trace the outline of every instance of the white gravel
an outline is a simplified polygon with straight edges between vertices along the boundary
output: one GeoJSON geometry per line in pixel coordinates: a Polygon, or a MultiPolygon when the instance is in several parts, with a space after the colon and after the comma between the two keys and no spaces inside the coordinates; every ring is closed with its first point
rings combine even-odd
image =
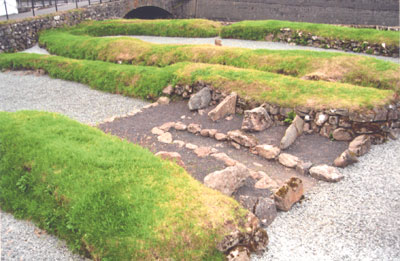
{"type": "Polygon", "coordinates": [[[60,241],[57,237],[48,234],[34,226],[31,222],[21,220],[17,220],[10,214],[0,211],[1,227],[1,253],[0,260],[6,261],[11,260],[22,260],[31,261],[35,260],[40,261],[44,260],[53,261],[62,261],[67,260],[82,261],[86,259],[70,252],[64,241],[60,241]]]}
{"type": "Polygon", "coordinates": [[[87,86],[82,84],[57,79],[53,79],[47,76],[37,76],[30,74],[27,75],[23,72],[10,72],[8,73],[0,73],[0,111],[35,110],[58,112],[66,115],[83,123],[94,124],[105,120],[114,116],[121,116],[137,111],[148,103],[141,100],[103,92],[91,89],[87,86]]]}
{"type": "MultiPolygon", "coordinates": [[[[346,53],[343,51],[332,49],[327,49],[304,46],[292,45],[285,43],[278,42],[256,41],[249,40],[227,39],[221,39],[223,46],[236,47],[255,49],[285,50],[307,50],[312,51],[333,52],[346,53]]],[[[130,36],[147,42],[165,44],[209,44],[214,45],[215,38],[194,38],[172,37],[145,36],[135,36],[130,36]]],[[[400,58],[387,57],[381,56],[377,56],[360,53],[346,52],[356,55],[361,55],[388,61],[396,63],[400,63],[400,58]]],[[[119,36],[111,36],[114,37],[121,37],[119,36]]]]}
{"type": "Polygon", "coordinates": [[[289,212],[281,212],[272,224],[267,230],[270,237],[269,250],[261,257],[254,256],[252,260],[319,260],[400,260],[400,140],[373,147],[370,153],[360,158],[360,162],[343,170],[345,179],[337,184],[321,183],[306,195],[306,199],[300,204],[295,205],[289,212]]]}

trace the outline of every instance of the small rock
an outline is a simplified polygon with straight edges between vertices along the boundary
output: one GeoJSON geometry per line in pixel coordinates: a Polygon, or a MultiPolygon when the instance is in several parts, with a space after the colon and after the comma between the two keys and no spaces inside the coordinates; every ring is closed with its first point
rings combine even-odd
{"type": "Polygon", "coordinates": [[[365,135],[361,135],[357,137],[349,144],[349,151],[353,153],[358,156],[361,156],[365,154],[370,150],[371,146],[371,140],[369,136],[365,135]]]}
{"type": "Polygon", "coordinates": [[[250,175],[253,179],[257,181],[265,177],[266,176],[268,175],[264,172],[262,171],[256,171],[250,170],[250,175]]]}
{"type": "Polygon", "coordinates": [[[221,119],[227,115],[231,114],[235,114],[237,97],[237,93],[233,92],[228,96],[212,110],[208,113],[208,116],[214,121],[220,120],[221,119]]]}
{"type": "Polygon", "coordinates": [[[187,129],[187,125],[185,125],[185,124],[181,122],[177,122],[176,124],[175,122],[174,128],[177,130],[181,131],[185,131],[187,129]]]}
{"type": "Polygon", "coordinates": [[[259,145],[255,147],[257,154],[266,159],[271,160],[276,158],[280,153],[280,149],[277,147],[271,145],[265,144],[261,145],[259,145]]]}
{"type": "Polygon", "coordinates": [[[223,153],[213,153],[215,154],[211,154],[211,156],[218,160],[223,161],[226,166],[232,166],[236,165],[237,161],[232,159],[233,158],[230,158],[227,154],[223,153]]]}
{"type": "Polygon", "coordinates": [[[262,167],[263,165],[259,163],[255,162],[253,162],[253,165],[257,167],[262,167]]]}
{"type": "Polygon", "coordinates": [[[184,161],[183,163],[180,153],[174,152],[161,151],[157,153],[156,152],[155,156],[158,156],[162,158],[163,159],[172,161],[183,167],[185,167],[184,161]]]}
{"type": "Polygon", "coordinates": [[[258,180],[254,186],[257,189],[269,189],[271,190],[279,187],[278,183],[275,181],[270,177],[266,174],[264,174],[266,175],[259,180],[258,180]]]}
{"type": "Polygon", "coordinates": [[[299,161],[296,166],[296,171],[299,173],[303,175],[307,175],[309,172],[309,170],[312,166],[313,165],[312,162],[307,162],[299,161]]]}
{"type": "Polygon", "coordinates": [[[187,130],[191,133],[196,134],[200,132],[201,130],[201,125],[192,123],[187,126],[187,130]]]}
{"type": "Polygon", "coordinates": [[[332,136],[335,140],[342,141],[351,141],[353,139],[353,135],[350,130],[349,130],[342,128],[338,128],[333,131],[332,136]]]}
{"type": "Polygon", "coordinates": [[[400,131],[398,130],[390,129],[388,132],[388,137],[393,140],[397,140],[400,135],[400,131]]]}
{"type": "Polygon", "coordinates": [[[254,147],[256,146],[258,142],[255,136],[250,134],[244,133],[243,131],[239,130],[235,130],[233,131],[229,131],[227,134],[228,138],[234,141],[243,146],[248,147],[254,147]]]}
{"type": "Polygon", "coordinates": [[[213,138],[217,132],[217,130],[215,129],[203,129],[200,131],[200,135],[204,137],[209,137],[213,138]]]}
{"type": "Polygon", "coordinates": [[[255,213],[254,213],[260,220],[263,226],[269,226],[274,220],[277,216],[277,209],[276,204],[273,199],[260,197],[255,207],[255,213]]]}
{"type": "Polygon", "coordinates": [[[177,144],[181,149],[184,145],[185,147],[185,142],[180,140],[175,140],[174,139],[173,144],[177,144]]]}
{"type": "Polygon", "coordinates": [[[147,105],[143,107],[143,109],[147,109],[158,106],[159,105],[156,101],[155,103],[152,103],[147,105]]]}
{"type": "Polygon", "coordinates": [[[294,143],[294,142],[298,136],[298,133],[296,128],[292,123],[286,130],[284,135],[280,143],[280,148],[283,150],[287,148],[294,143]]]}
{"type": "Polygon", "coordinates": [[[294,177],[292,177],[281,187],[279,189],[275,194],[274,192],[274,197],[277,209],[284,211],[289,211],[293,204],[297,202],[302,198],[303,194],[303,183],[301,179],[294,177]]]}
{"type": "Polygon", "coordinates": [[[228,261],[250,261],[250,251],[248,248],[241,246],[236,246],[238,247],[234,247],[232,250],[231,249],[226,257],[226,259],[228,261]]]}
{"type": "Polygon", "coordinates": [[[202,116],[203,115],[205,114],[205,110],[198,110],[198,114],[202,116]]]}
{"type": "Polygon", "coordinates": [[[310,171],[309,170],[311,176],[317,179],[322,180],[329,182],[337,182],[344,178],[344,176],[334,167],[326,165],[319,165],[311,168],[310,171]]]}
{"type": "Polygon", "coordinates": [[[189,143],[188,142],[185,146],[186,148],[191,150],[195,150],[199,147],[197,145],[189,143]]]}
{"type": "Polygon", "coordinates": [[[215,46],[222,46],[222,42],[221,39],[215,39],[214,44],[215,42],[215,46]]]}
{"type": "Polygon", "coordinates": [[[205,87],[197,93],[191,97],[188,103],[188,106],[190,110],[195,110],[202,109],[206,108],[209,104],[211,100],[211,90],[207,87],[205,87]]]}
{"type": "Polygon", "coordinates": [[[266,129],[273,125],[273,122],[268,113],[263,107],[258,107],[251,110],[248,110],[244,111],[244,116],[241,129],[247,131],[261,131],[266,129]]]}
{"type": "Polygon", "coordinates": [[[168,85],[167,87],[163,89],[162,93],[166,95],[172,95],[174,91],[174,87],[172,85],[168,85]]]}
{"type": "Polygon", "coordinates": [[[170,103],[170,99],[167,97],[160,97],[157,101],[158,104],[162,105],[166,105],[170,103]]]}
{"type": "Polygon", "coordinates": [[[158,141],[164,143],[172,143],[173,140],[172,137],[171,133],[167,132],[166,132],[162,134],[157,137],[158,141]]]}
{"type": "Polygon", "coordinates": [[[316,125],[321,126],[328,120],[329,116],[327,114],[321,113],[317,113],[315,121],[316,125]]]}
{"type": "Polygon", "coordinates": [[[167,122],[163,124],[158,128],[161,129],[163,131],[168,132],[170,129],[175,127],[175,123],[173,122],[167,122]]]}
{"type": "Polygon", "coordinates": [[[161,135],[165,132],[157,127],[153,127],[155,128],[152,128],[151,133],[155,135],[161,135]]]}
{"type": "Polygon", "coordinates": [[[294,168],[296,167],[298,162],[300,161],[299,158],[290,154],[285,153],[281,153],[278,158],[279,162],[280,163],[285,166],[290,168],[294,168]]]}
{"type": "Polygon", "coordinates": [[[255,214],[260,220],[262,224],[262,225],[267,226],[271,224],[276,217],[277,215],[277,211],[275,203],[273,199],[261,197],[242,195],[239,198],[239,202],[242,206],[255,214]]]}
{"type": "Polygon", "coordinates": [[[334,162],[334,166],[343,168],[347,166],[355,163],[359,161],[358,160],[356,154],[348,150],[346,150],[337,158],[336,158],[334,162]]]}
{"type": "Polygon", "coordinates": [[[216,171],[207,175],[204,179],[204,183],[207,187],[215,189],[228,196],[230,196],[240,187],[244,184],[245,180],[249,175],[249,170],[242,164],[238,163],[234,166],[228,167],[225,169],[220,171],[216,171]]]}
{"type": "Polygon", "coordinates": [[[240,144],[237,143],[233,141],[232,140],[231,144],[235,149],[240,150],[241,147],[240,144]]]}
{"type": "Polygon", "coordinates": [[[198,148],[194,150],[194,152],[198,157],[203,158],[208,156],[212,153],[212,149],[209,147],[198,147],[198,148]]]}
{"type": "Polygon", "coordinates": [[[214,137],[217,141],[223,141],[227,140],[227,135],[223,133],[216,133],[214,137]]]}

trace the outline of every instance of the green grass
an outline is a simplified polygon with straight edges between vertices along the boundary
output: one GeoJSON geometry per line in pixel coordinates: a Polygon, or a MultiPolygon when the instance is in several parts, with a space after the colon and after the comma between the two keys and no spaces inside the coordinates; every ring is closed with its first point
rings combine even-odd
{"type": "MultiPolygon", "coordinates": [[[[62,29],[45,31],[41,35],[39,40],[40,44],[46,47],[52,54],[78,59],[84,59],[114,62],[122,62],[128,64],[163,67],[180,62],[195,62],[226,65],[234,66],[240,68],[252,69],[294,76],[298,78],[316,76],[321,80],[341,82],[384,89],[400,90],[400,65],[372,58],[337,53],[302,51],[252,50],[241,48],[220,47],[211,45],[178,45],[152,44],[137,39],[124,37],[118,38],[102,38],[85,35],[75,35],[77,29],[90,34],[90,25],[81,25],[70,30],[62,29]]],[[[97,24],[92,21],[90,24],[97,24]]]]}
{"type": "Polygon", "coordinates": [[[75,34],[87,34],[93,36],[124,35],[144,35],[163,36],[186,37],[214,37],[219,35],[221,23],[203,19],[173,19],[171,20],[167,19],[157,20],[121,19],[115,19],[117,20],[95,21],[85,22],[83,26],[78,26],[74,31],[75,34]]]}
{"type": "Polygon", "coordinates": [[[236,201],[204,186],[195,180],[183,169],[174,163],[162,160],[156,157],[149,151],[138,146],[103,133],[99,130],[76,122],[58,114],[42,112],[23,111],[15,113],[0,112],[0,205],[3,210],[10,212],[16,217],[34,221],[38,226],[59,237],[67,240],[70,248],[97,260],[165,260],[169,258],[176,260],[222,260],[224,256],[215,249],[216,243],[230,231],[225,222],[230,222],[240,230],[244,230],[245,217],[248,212],[239,206],[236,201]]]}
{"type": "Polygon", "coordinates": [[[273,20],[264,20],[260,21],[243,21],[221,28],[221,36],[224,38],[247,39],[256,40],[264,40],[264,37],[268,34],[278,34],[282,28],[289,28],[295,31],[298,30],[304,33],[309,33],[315,36],[319,36],[332,39],[343,40],[353,40],[361,43],[365,41],[371,44],[378,44],[387,43],[385,44],[399,47],[399,38],[400,34],[399,32],[370,29],[354,28],[322,24],[298,22],[294,22],[273,20]]]}
{"type": "Polygon", "coordinates": [[[113,93],[119,93],[129,96],[154,99],[160,95],[165,87],[170,84],[192,85],[201,81],[228,92],[237,91],[241,97],[255,100],[259,102],[269,102],[286,107],[305,106],[315,108],[346,108],[358,110],[388,104],[394,96],[394,91],[358,86],[347,84],[302,80],[297,78],[255,70],[243,69],[227,66],[196,63],[179,63],[161,68],[146,66],[120,65],[106,62],[85,60],[76,60],[62,57],[31,54],[17,53],[15,54],[0,54],[0,69],[43,69],[52,77],[84,83],[94,88],[113,93]]]}

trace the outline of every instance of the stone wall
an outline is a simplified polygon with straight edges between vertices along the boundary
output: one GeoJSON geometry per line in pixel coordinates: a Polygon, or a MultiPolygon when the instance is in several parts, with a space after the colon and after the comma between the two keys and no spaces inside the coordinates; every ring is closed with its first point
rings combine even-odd
{"type": "Polygon", "coordinates": [[[78,24],[86,20],[103,20],[122,16],[124,11],[124,1],[113,1],[101,4],[92,5],[87,8],[81,9],[75,9],[70,11],[62,12],[26,19],[20,21],[0,23],[0,53],[5,52],[9,52],[20,51],[31,47],[36,44],[38,37],[38,33],[43,30],[53,28],[65,26],[70,26],[78,24]]]}
{"type": "Polygon", "coordinates": [[[261,20],[270,19],[332,24],[355,24],[399,26],[399,4],[398,0],[299,0],[203,0],[197,0],[197,4],[196,17],[228,21],[249,20],[261,20]]]}
{"type": "MultiPolygon", "coordinates": [[[[285,125],[285,121],[289,116],[291,111],[305,120],[304,132],[308,134],[314,133],[318,133],[330,139],[350,141],[356,137],[365,134],[371,137],[372,143],[379,144],[386,140],[391,129],[400,128],[400,101],[381,108],[376,108],[360,111],[337,108],[323,109],[316,109],[301,107],[292,108],[280,107],[273,104],[265,103],[262,104],[245,97],[238,97],[236,112],[241,114],[246,110],[250,110],[260,106],[265,108],[276,125],[285,125]]],[[[174,87],[172,94],[186,99],[206,86],[212,89],[212,103],[216,105],[224,99],[228,94],[220,91],[204,83],[198,83],[193,86],[182,86],[178,85],[174,87]]]]}
{"type": "Polygon", "coordinates": [[[313,35],[309,33],[305,33],[301,31],[296,30],[296,31],[289,28],[282,28],[279,33],[275,34],[269,34],[265,36],[265,40],[270,41],[274,41],[285,42],[291,44],[316,47],[328,49],[334,49],[347,51],[359,53],[364,53],[374,55],[386,56],[395,57],[399,57],[400,52],[399,45],[390,45],[385,43],[379,44],[374,44],[367,42],[351,40],[338,40],[326,38],[317,35],[313,35]]]}

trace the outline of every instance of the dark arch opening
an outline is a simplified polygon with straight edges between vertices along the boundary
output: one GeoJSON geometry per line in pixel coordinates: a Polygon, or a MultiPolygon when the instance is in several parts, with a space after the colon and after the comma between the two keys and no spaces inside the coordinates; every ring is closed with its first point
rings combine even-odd
{"type": "Polygon", "coordinates": [[[161,8],[153,6],[144,6],[146,7],[142,7],[132,10],[123,17],[126,19],[165,19],[172,18],[172,14],[165,10],[161,8]]]}

